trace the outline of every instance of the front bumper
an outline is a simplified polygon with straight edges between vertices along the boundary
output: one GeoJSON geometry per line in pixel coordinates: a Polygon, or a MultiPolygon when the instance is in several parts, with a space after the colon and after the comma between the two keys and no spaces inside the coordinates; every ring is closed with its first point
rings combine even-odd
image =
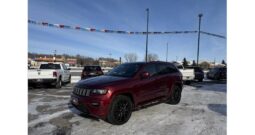
{"type": "Polygon", "coordinates": [[[107,100],[103,98],[99,98],[87,96],[79,96],[72,93],[71,96],[70,103],[79,110],[86,114],[88,114],[95,117],[103,119],[107,118],[106,117],[108,112],[108,108],[109,104],[108,100],[107,100]]]}

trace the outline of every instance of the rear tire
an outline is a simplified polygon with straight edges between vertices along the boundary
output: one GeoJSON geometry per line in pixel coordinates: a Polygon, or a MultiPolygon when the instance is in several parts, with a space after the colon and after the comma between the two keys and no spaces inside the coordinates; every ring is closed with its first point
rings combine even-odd
{"type": "Polygon", "coordinates": [[[58,90],[59,89],[62,87],[62,81],[60,77],[58,80],[58,81],[55,86],[58,90]]]}
{"type": "Polygon", "coordinates": [[[168,99],[167,103],[174,105],[178,104],[180,102],[181,98],[181,93],[182,91],[180,87],[176,86],[174,86],[170,97],[169,96],[169,101],[168,99]]]}
{"type": "Polygon", "coordinates": [[[198,79],[199,82],[203,82],[203,79],[198,79]]]}
{"type": "Polygon", "coordinates": [[[109,113],[108,111],[107,121],[112,124],[117,125],[121,125],[127,122],[131,116],[132,112],[132,108],[133,104],[130,98],[126,96],[120,95],[114,98],[110,106],[109,113]]]}

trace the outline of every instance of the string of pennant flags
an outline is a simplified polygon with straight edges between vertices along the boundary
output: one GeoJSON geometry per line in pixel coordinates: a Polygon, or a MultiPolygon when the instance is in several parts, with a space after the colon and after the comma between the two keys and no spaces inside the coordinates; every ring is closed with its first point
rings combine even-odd
{"type": "MultiPolygon", "coordinates": [[[[32,20],[29,19],[28,22],[30,24],[40,25],[50,27],[52,27],[64,29],[70,29],[83,31],[92,32],[96,32],[109,33],[124,34],[139,35],[143,35],[147,34],[147,32],[142,32],[126,31],[115,30],[101,29],[89,28],[85,28],[78,26],[72,26],[61,24],[56,24],[45,22],[36,21],[32,20]]],[[[150,34],[154,34],[152,35],[161,34],[185,34],[192,33],[196,33],[199,31],[166,31],[164,32],[148,32],[149,35],[150,34]]],[[[204,32],[201,31],[201,33],[205,34],[222,38],[226,38],[225,37],[220,35],[204,32]]]]}
{"type": "Polygon", "coordinates": [[[220,38],[224,38],[225,39],[227,37],[215,34],[202,31],[199,31],[203,34],[206,34],[212,36],[214,36],[220,38]]]}

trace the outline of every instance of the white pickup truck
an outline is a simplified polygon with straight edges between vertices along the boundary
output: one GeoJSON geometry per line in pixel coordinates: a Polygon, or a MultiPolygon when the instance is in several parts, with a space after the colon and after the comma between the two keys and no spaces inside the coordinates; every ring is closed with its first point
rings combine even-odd
{"type": "Polygon", "coordinates": [[[70,83],[71,81],[71,76],[70,69],[65,66],[65,64],[57,63],[42,63],[39,67],[39,69],[34,69],[28,70],[28,81],[29,85],[47,84],[49,84],[53,85],[57,88],[61,88],[62,87],[62,83],[70,83]]]}
{"type": "Polygon", "coordinates": [[[191,81],[195,79],[195,73],[194,69],[186,69],[181,65],[177,65],[177,67],[182,74],[183,76],[183,81],[188,84],[190,84],[191,81]]]}

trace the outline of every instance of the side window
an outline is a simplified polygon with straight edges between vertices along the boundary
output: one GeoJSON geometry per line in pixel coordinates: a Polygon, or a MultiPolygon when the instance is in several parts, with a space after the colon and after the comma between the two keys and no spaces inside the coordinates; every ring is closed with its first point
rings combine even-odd
{"type": "Polygon", "coordinates": [[[146,65],[143,70],[145,72],[151,73],[149,74],[152,76],[154,76],[156,73],[156,68],[154,64],[148,64],[150,65],[146,65]]]}
{"type": "Polygon", "coordinates": [[[159,75],[163,75],[168,73],[168,70],[166,65],[162,64],[158,64],[157,67],[157,73],[155,74],[159,75]]]}
{"type": "Polygon", "coordinates": [[[63,69],[66,70],[67,70],[67,68],[63,63],[62,65],[63,69]]]}
{"type": "Polygon", "coordinates": [[[171,64],[167,65],[168,73],[174,73],[178,72],[178,69],[173,65],[169,65],[171,64]]]}

